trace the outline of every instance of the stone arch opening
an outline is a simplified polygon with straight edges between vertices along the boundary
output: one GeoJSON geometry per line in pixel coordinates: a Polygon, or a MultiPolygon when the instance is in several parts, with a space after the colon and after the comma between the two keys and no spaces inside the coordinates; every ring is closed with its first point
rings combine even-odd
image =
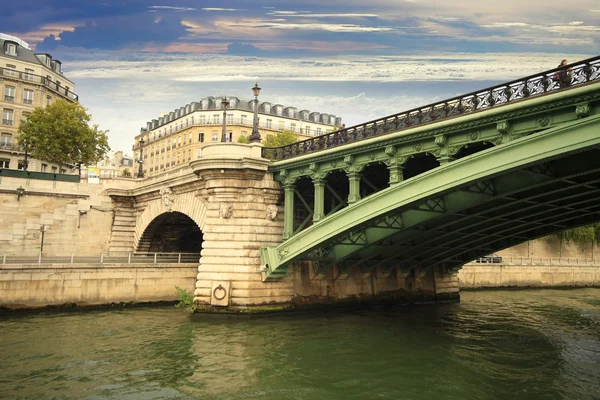
{"type": "Polygon", "coordinates": [[[184,214],[179,212],[169,212],[161,214],[157,217],[147,226],[138,243],[138,252],[153,252],[200,253],[202,248],[203,234],[201,230],[198,226],[191,218],[184,214]]]}
{"type": "Polygon", "coordinates": [[[456,155],[455,158],[458,159],[469,156],[484,150],[494,147],[494,144],[490,142],[476,142],[478,143],[473,143],[463,146],[456,155]]]}
{"type": "Polygon", "coordinates": [[[389,187],[389,181],[390,173],[388,167],[383,163],[373,163],[365,166],[362,172],[360,189],[361,199],[388,187],[389,187]]]}
{"type": "Polygon", "coordinates": [[[439,161],[432,155],[428,153],[420,153],[412,156],[405,164],[403,172],[403,176],[405,180],[406,180],[430,170],[436,168],[440,165],[439,161]]]}

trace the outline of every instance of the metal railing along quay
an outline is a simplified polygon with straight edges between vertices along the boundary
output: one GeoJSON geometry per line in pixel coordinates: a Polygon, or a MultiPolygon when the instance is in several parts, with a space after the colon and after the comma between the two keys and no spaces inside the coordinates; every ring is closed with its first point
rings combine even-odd
{"type": "Polygon", "coordinates": [[[147,252],[107,252],[94,255],[77,255],[75,252],[68,255],[45,255],[41,252],[34,255],[10,255],[4,254],[0,255],[0,263],[3,265],[26,265],[37,264],[41,265],[62,264],[142,264],[153,265],[171,263],[183,264],[184,263],[199,263],[200,257],[199,253],[148,252],[147,252]]]}
{"type": "Polygon", "coordinates": [[[600,259],[595,258],[551,257],[503,257],[500,262],[492,262],[487,258],[481,258],[470,262],[464,265],[495,266],[509,265],[524,266],[571,266],[594,265],[600,265],[600,259]]]}

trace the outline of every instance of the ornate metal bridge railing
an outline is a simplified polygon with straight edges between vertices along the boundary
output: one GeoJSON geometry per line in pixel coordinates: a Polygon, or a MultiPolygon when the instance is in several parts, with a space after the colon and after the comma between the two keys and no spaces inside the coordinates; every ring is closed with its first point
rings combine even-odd
{"type": "Polygon", "coordinates": [[[600,56],[595,57],[491,87],[466,94],[361,124],[281,147],[266,147],[262,149],[262,157],[274,160],[284,160],[299,156],[390,133],[498,106],[574,86],[582,85],[592,81],[600,80],[600,56]]]}

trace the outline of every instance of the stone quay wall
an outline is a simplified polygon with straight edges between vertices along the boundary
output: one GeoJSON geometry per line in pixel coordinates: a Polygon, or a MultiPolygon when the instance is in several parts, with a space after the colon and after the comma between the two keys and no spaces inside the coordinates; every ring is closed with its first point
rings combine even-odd
{"type": "Polygon", "coordinates": [[[102,305],[114,303],[137,303],[171,301],[178,300],[175,285],[193,294],[198,264],[122,265],[101,264],[80,266],[69,264],[54,264],[49,266],[39,265],[0,265],[0,292],[2,293],[0,307],[12,309],[57,306],[74,303],[79,306],[102,305]]]}
{"type": "Polygon", "coordinates": [[[530,288],[553,287],[600,287],[600,263],[585,263],[580,259],[581,263],[575,265],[575,258],[571,265],[562,263],[558,265],[540,264],[534,263],[527,265],[487,264],[467,264],[458,272],[458,281],[460,289],[470,289],[516,287],[530,288]]]}
{"type": "MultiPolygon", "coordinates": [[[[108,251],[114,217],[114,208],[110,197],[104,194],[105,187],[101,185],[86,184],[70,182],[58,182],[8,177],[1,177],[0,182],[0,220],[2,228],[0,232],[0,257],[4,255],[14,255],[31,256],[40,252],[41,240],[40,226],[45,225],[43,253],[48,256],[69,254],[73,252],[79,255],[97,254],[108,251]],[[19,186],[25,188],[25,193],[18,201],[16,191],[19,186]]],[[[112,183],[118,186],[135,185],[134,181],[123,181],[112,183]]]]}

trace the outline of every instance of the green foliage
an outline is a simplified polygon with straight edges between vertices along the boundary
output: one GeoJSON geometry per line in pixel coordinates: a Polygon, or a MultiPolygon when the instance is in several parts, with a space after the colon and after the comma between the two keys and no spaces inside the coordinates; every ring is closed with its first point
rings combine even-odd
{"type": "Polygon", "coordinates": [[[193,313],[196,311],[197,307],[193,300],[193,296],[187,293],[187,290],[181,288],[177,286],[175,286],[179,300],[180,300],[178,304],[176,304],[176,307],[185,307],[188,312],[193,313]]]}
{"type": "Polygon", "coordinates": [[[250,142],[249,136],[240,136],[238,139],[238,143],[249,144],[250,142]]]}
{"type": "Polygon", "coordinates": [[[109,150],[108,141],[105,131],[99,130],[98,125],[89,126],[91,117],[83,106],[78,103],[71,103],[64,100],[56,100],[45,108],[36,108],[25,121],[20,124],[19,131],[19,144],[27,148],[32,157],[44,160],[61,165],[70,164],[74,165],[80,162],[85,165],[93,164],[102,159],[109,150]]]}
{"type": "Polygon", "coordinates": [[[600,223],[596,223],[596,224],[585,226],[575,228],[561,232],[558,236],[565,242],[573,242],[579,244],[591,243],[594,241],[598,242],[600,239],[600,223]]]}
{"type": "Polygon", "coordinates": [[[127,168],[125,168],[122,173],[124,177],[130,177],[131,175],[131,173],[129,169],[127,168]]]}
{"type": "Polygon", "coordinates": [[[274,135],[267,135],[262,144],[266,147],[276,147],[288,145],[297,142],[297,135],[292,131],[285,130],[274,135]]]}

